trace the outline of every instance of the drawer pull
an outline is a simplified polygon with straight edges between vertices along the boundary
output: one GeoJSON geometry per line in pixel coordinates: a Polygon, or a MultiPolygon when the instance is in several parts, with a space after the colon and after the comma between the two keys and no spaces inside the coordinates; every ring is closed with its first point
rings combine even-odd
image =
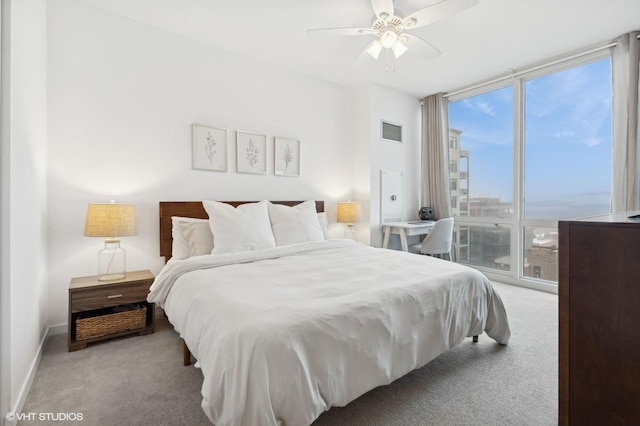
{"type": "Polygon", "coordinates": [[[122,294],[119,294],[115,295],[111,295],[107,296],[108,299],[112,299],[119,298],[123,296],[122,294]]]}

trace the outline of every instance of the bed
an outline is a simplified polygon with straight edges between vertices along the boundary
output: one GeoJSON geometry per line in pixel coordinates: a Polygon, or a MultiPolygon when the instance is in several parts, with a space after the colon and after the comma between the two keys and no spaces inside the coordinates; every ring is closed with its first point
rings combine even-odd
{"type": "MultiPolygon", "coordinates": [[[[160,202],[160,252],[168,261],[154,281],[148,300],[160,305],[194,357],[203,374],[202,408],[215,425],[308,425],[331,406],[343,406],[375,387],[388,384],[446,352],[467,338],[485,333],[499,344],[507,344],[511,333],[503,302],[484,275],[474,269],[432,257],[371,247],[349,240],[326,240],[326,233],[320,238],[314,223],[312,241],[300,241],[257,249],[205,254],[175,260],[175,228],[172,217],[208,218],[202,202],[160,202]]],[[[314,215],[324,211],[324,202],[275,202],[268,207],[288,214],[304,205],[308,220],[312,203],[314,215]]],[[[219,217],[217,210],[210,220],[215,250],[231,226],[214,228],[213,222],[219,217]]],[[[282,223],[273,222],[274,240],[286,242],[280,227],[282,223]]],[[[223,204],[253,208],[254,202],[228,202],[223,204]]]]}

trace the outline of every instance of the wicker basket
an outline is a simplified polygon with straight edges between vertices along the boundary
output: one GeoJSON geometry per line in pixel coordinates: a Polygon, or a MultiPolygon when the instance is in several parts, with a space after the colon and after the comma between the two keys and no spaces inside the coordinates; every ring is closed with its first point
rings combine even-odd
{"type": "Polygon", "coordinates": [[[146,316],[147,306],[137,307],[137,308],[119,312],[115,312],[103,315],[85,318],[78,318],[76,321],[76,341],[91,339],[124,331],[144,328],[146,324],[146,316]]]}

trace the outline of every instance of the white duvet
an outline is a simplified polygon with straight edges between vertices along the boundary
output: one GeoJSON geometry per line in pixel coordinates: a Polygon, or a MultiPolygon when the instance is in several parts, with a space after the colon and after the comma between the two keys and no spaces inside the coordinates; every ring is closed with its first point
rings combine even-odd
{"type": "Polygon", "coordinates": [[[501,344],[506,344],[510,336],[508,320],[501,300],[487,279],[478,271],[453,263],[425,256],[369,247],[349,240],[332,240],[243,253],[203,256],[168,262],[153,284],[148,299],[163,307],[170,321],[184,339],[203,371],[202,408],[215,425],[307,425],[332,406],[343,406],[375,387],[389,383],[426,363],[463,341],[465,337],[486,333],[501,344]]]}

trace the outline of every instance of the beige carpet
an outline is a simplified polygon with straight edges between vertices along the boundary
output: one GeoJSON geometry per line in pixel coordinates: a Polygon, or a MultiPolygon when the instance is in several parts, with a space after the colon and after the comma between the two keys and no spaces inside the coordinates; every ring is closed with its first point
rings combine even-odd
{"type": "MultiPolygon", "coordinates": [[[[495,287],[505,303],[512,329],[512,337],[508,346],[500,346],[483,334],[476,345],[468,339],[449,353],[387,386],[376,388],[344,407],[335,407],[321,415],[313,425],[557,425],[557,296],[497,283],[495,287]]],[[[71,353],[66,352],[66,336],[55,336],[49,339],[33,385],[24,407],[24,413],[82,413],[83,422],[51,422],[52,425],[205,425],[210,424],[200,407],[202,376],[198,368],[182,366],[182,347],[178,336],[163,317],[158,317],[156,332],[152,335],[127,337],[90,345],[87,349],[71,353]]],[[[48,423],[37,420],[20,422],[20,425],[48,423]]]]}

